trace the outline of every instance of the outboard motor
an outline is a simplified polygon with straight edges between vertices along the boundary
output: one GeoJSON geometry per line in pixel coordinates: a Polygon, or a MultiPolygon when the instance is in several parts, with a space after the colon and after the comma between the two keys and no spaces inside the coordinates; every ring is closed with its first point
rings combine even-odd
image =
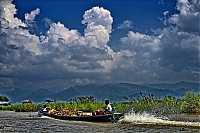
{"type": "Polygon", "coordinates": [[[40,107],[38,107],[38,115],[40,118],[43,114],[43,109],[40,107]]]}

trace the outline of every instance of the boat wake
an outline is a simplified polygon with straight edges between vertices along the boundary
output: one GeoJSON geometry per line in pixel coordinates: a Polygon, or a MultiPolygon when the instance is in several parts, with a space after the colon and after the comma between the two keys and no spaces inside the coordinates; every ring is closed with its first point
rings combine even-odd
{"type": "Polygon", "coordinates": [[[123,119],[119,122],[126,123],[143,124],[151,124],[162,125],[166,125],[183,126],[191,126],[200,127],[200,122],[195,122],[185,121],[171,120],[167,117],[154,117],[156,116],[143,112],[145,113],[129,113],[125,114],[123,119]]]}

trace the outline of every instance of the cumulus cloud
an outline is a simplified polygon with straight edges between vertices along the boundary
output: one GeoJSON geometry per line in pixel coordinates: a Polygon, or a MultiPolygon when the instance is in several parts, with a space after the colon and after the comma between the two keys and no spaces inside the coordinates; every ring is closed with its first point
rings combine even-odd
{"type": "MultiPolygon", "coordinates": [[[[97,6],[85,11],[82,22],[86,27],[82,36],[76,29],[70,29],[60,22],[54,22],[49,19],[44,20],[48,29],[45,34],[39,36],[31,34],[27,21],[35,22],[35,18],[39,13],[41,9],[36,9],[25,15],[25,22],[14,16],[17,10],[10,0],[4,0],[0,2],[0,60],[0,72],[1,80],[4,84],[0,82],[4,88],[15,87],[49,87],[56,86],[65,87],[68,85],[99,82],[171,82],[175,82],[181,80],[185,80],[198,81],[199,71],[199,33],[196,25],[199,13],[199,3],[195,0],[194,1],[180,0],[177,3],[177,7],[178,13],[166,18],[166,27],[161,29],[156,29],[152,35],[148,35],[137,32],[129,31],[126,36],[122,37],[120,41],[123,45],[122,49],[116,52],[106,44],[109,42],[112,31],[112,27],[113,19],[110,12],[102,7],[97,6]],[[195,25],[188,25],[190,23],[195,25]]],[[[132,26],[132,22],[128,20],[117,26],[127,28],[132,26]]]]}
{"type": "Polygon", "coordinates": [[[33,22],[37,14],[38,15],[40,13],[40,9],[38,8],[34,10],[29,13],[26,13],[25,16],[25,20],[28,21],[33,22]]]}
{"type": "Polygon", "coordinates": [[[22,47],[26,48],[26,50],[34,52],[36,54],[41,54],[40,50],[38,46],[39,42],[39,37],[35,35],[31,35],[28,30],[27,30],[21,27],[27,27],[27,24],[21,21],[21,20],[13,16],[15,15],[17,10],[13,4],[11,2],[13,1],[9,0],[7,1],[5,0],[1,1],[0,2],[0,14],[1,26],[0,24],[1,30],[1,40],[4,40],[4,43],[12,45],[22,46],[22,47]]]}
{"type": "MultiPolygon", "coordinates": [[[[130,31],[127,36],[120,39],[124,45],[124,49],[130,50],[133,54],[134,63],[138,66],[133,70],[137,70],[141,72],[145,70],[147,77],[152,74],[157,75],[156,77],[160,77],[160,80],[165,79],[170,75],[174,77],[179,77],[179,79],[173,78],[173,80],[192,80],[189,77],[198,82],[199,78],[198,76],[199,72],[199,50],[200,52],[199,45],[199,30],[198,28],[199,10],[200,3],[197,1],[179,0],[177,3],[177,10],[180,12],[169,17],[166,21],[168,22],[168,26],[162,29],[155,30],[155,34],[151,35],[151,36],[130,31]],[[196,74],[193,73],[195,70],[196,74]]],[[[165,16],[169,12],[164,12],[165,16]]]]}
{"type": "Polygon", "coordinates": [[[200,4],[199,0],[178,0],[176,8],[179,12],[179,14],[175,14],[171,16],[168,20],[168,22],[177,26],[180,30],[184,30],[190,32],[199,32],[199,24],[200,8],[200,4]]]}
{"type": "Polygon", "coordinates": [[[0,9],[1,26],[5,28],[9,27],[14,28],[16,28],[20,26],[25,27],[26,27],[26,24],[24,23],[19,19],[13,16],[16,14],[17,9],[16,9],[14,4],[11,4],[12,0],[3,0],[1,1],[0,2],[1,7],[0,9]]]}
{"type": "Polygon", "coordinates": [[[35,17],[40,13],[40,9],[38,8],[34,10],[29,13],[26,13],[25,16],[25,21],[28,27],[30,32],[33,32],[31,31],[35,32],[33,31],[39,28],[38,27],[36,23],[35,22],[35,17]]]}
{"type": "MultiPolygon", "coordinates": [[[[66,27],[60,22],[55,23],[46,19],[46,21],[49,25],[49,29],[46,33],[46,35],[37,36],[33,35],[29,32],[28,28],[21,28],[19,25],[18,28],[13,29],[6,23],[8,28],[1,28],[2,31],[1,34],[4,34],[5,41],[2,41],[1,50],[3,51],[0,57],[3,59],[1,63],[1,77],[13,78],[15,84],[19,85],[19,82],[25,84],[24,81],[29,82],[30,86],[35,82],[46,82],[50,80],[60,79],[61,80],[70,83],[84,83],[82,81],[92,82],[97,81],[102,79],[107,74],[103,71],[104,67],[101,63],[104,60],[111,60],[111,56],[108,52],[109,46],[106,45],[109,40],[109,35],[112,31],[112,24],[113,20],[109,11],[101,7],[93,7],[93,8],[85,12],[82,23],[86,25],[87,27],[83,36],[76,30],[71,30],[66,27]],[[95,75],[99,75],[98,77],[95,75]]],[[[41,10],[37,9],[26,15],[26,21],[34,21],[35,17],[39,12],[41,10]]],[[[10,3],[5,2],[9,5],[13,5],[10,0],[10,3]]],[[[3,19],[5,17],[0,17],[3,19]]],[[[26,23],[23,24],[26,26],[26,23]]],[[[43,84],[37,83],[41,85],[43,84]]],[[[15,19],[19,20],[18,18],[15,19]]]]}
{"type": "Polygon", "coordinates": [[[102,7],[94,7],[91,9],[86,11],[84,15],[83,16],[82,24],[86,24],[87,26],[87,28],[85,30],[85,36],[92,36],[96,37],[97,45],[102,47],[106,45],[109,40],[109,35],[112,31],[112,27],[113,19],[109,11],[105,9],[102,7]]]}
{"type": "Polygon", "coordinates": [[[97,7],[93,7],[93,8],[86,11],[85,12],[83,16],[84,19],[82,20],[82,24],[87,24],[87,26],[97,26],[101,25],[101,26],[105,27],[106,31],[107,29],[109,34],[110,33],[112,32],[112,27],[113,19],[110,12],[102,7],[95,6],[97,7]]]}
{"type": "Polygon", "coordinates": [[[47,18],[43,18],[45,19],[43,20],[45,24],[45,27],[47,28],[51,27],[49,26],[54,23],[51,19],[47,18]]]}
{"type": "Polygon", "coordinates": [[[177,5],[176,7],[179,12],[178,14],[175,14],[169,17],[168,22],[169,24],[173,24],[173,26],[170,26],[165,28],[161,30],[157,30],[158,34],[162,34],[162,38],[160,40],[162,44],[161,46],[162,52],[162,59],[163,57],[161,64],[165,66],[171,66],[173,67],[175,71],[185,71],[189,69],[196,71],[199,73],[199,38],[200,37],[199,30],[199,20],[200,4],[198,0],[194,0],[190,1],[186,0],[179,0],[177,1],[177,5]]]}
{"type": "Polygon", "coordinates": [[[133,25],[133,22],[129,20],[126,20],[124,21],[120,24],[119,24],[117,28],[120,29],[132,29],[133,28],[132,23],[133,25]]]}
{"type": "Polygon", "coordinates": [[[41,41],[43,42],[41,43],[50,43],[50,45],[59,46],[60,43],[68,44],[72,43],[72,41],[78,38],[79,34],[77,30],[70,30],[64,26],[64,25],[59,22],[58,23],[54,23],[50,25],[50,28],[47,32],[47,37],[41,41]]]}

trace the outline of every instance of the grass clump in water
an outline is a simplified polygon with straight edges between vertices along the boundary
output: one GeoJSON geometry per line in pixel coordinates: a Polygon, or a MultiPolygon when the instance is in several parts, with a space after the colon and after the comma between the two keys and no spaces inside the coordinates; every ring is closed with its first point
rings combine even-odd
{"type": "Polygon", "coordinates": [[[156,97],[153,96],[155,95],[143,96],[141,92],[141,94],[142,98],[139,97],[132,102],[131,105],[133,111],[141,113],[142,112],[147,112],[160,115],[167,114],[179,114],[183,113],[194,114],[200,114],[200,94],[196,94],[193,92],[187,92],[186,95],[181,98],[177,98],[170,96],[166,96],[162,98],[159,99],[156,97]]]}

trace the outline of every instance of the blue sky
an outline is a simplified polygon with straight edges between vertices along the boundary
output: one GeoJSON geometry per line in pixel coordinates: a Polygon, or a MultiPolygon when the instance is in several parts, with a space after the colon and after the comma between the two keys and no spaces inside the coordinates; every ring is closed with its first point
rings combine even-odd
{"type": "Polygon", "coordinates": [[[0,22],[1,20],[0,31],[1,37],[0,44],[1,52],[0,56],[1,60],[0,64],[0,68],[1,89],[11,89],[15,87],[27,88],[31,89],[36,88],[52,88],[57,87],[61,89],[70,86],[78,84],[118,82],[141,83],[152,83],[169,82],[188,81],[199,82],[199,18],[200,4],[198,0],[142,0],[129,0],[125,1],[115,0],[109,1],[103,0],[99,1],[79,0],[74,1],[56,0],[2,0],[0,3],[0,22]]]}
{"type": "Polygon", "coordinates": [[[71,29],[76,29],[83,30],[83,26],[81,23],[82,17],[84,12],[89,9],[95,6],[103,7],[111,12],[111,14],[114,19],[113,28],[116,29],[118,24],[125,20],[129,20],[134,21],[135,28],[143,32],[147,30],[151,30],[151,28],[159,28],[163,26],[162,22],[157,17],[163,17],[163,12],[168,10],[171,14],[175,12],[175,1],[173,0],[166,1],[162,3],[158,0],[147,0],[139,1],[141,0],[127,1],[114,0],[110,1],[104,0],[99,1],[81,0],[72,1],[68,0],[57,0],[59,1],[52,0],[46,1],[48,0],[28,0],[30,1],[22,0],[15,0],[13,2],[18,10],[16,16],[20,18],[20,19],[24,19],[24,14],[38,8],[42,11],[40,13],[36,19],[40,21],[45,17],[50,18],[56,22],[61,22],[71,29]]]}
{"type": "MultiPolygon", "coordinates": [[[[59,1],[52,0],[46,1],[48,0],[15,0],[13,2],[18,10],[17,17],[24,20],[24,14],[39,7],[40,13],[36,18],[36,22],[39,27],[37,30],[36,34],[41,32],[41,29],[45,28],[43,20],[45,18],[49,18],[55,22],[60,22],[70,29],[77,29],[82,35],[85,27],[81,22],[83,17],[83,13],[87,10],[95,6],[103,7],[111,12],[111,14],[114,20],[112,24],[113,30],[114,30],[111,34],[112,37],[108,43],[114,50],[119,50],[120,45],[119,42],[119,38],[123,37],[130,29],[142,33],[152,34],[151,30],[163,27],[163,23],[160,19],[164,17],[162,12],[169,11],[169,14],[173,14],[176,11],[174,7],[175,7],[176,1],[172,0],[165,1],[155,0],[132,0],[134,1],[128,0],[124,1],[116,0],[109,1],[105,0],[98,1],[84,0],[75,0],[77,1],[69,0],[57,0],[59,1]],[[117,29],[117,26],[121,23],[127,20],[132,21],[132,28],[129,28],[121,30],[117,29]],[[116,43],[118,43],[117,45],[116,47],[116,43]]],[[[43,34],[47,31],[43,30],[43,34]]]]}

